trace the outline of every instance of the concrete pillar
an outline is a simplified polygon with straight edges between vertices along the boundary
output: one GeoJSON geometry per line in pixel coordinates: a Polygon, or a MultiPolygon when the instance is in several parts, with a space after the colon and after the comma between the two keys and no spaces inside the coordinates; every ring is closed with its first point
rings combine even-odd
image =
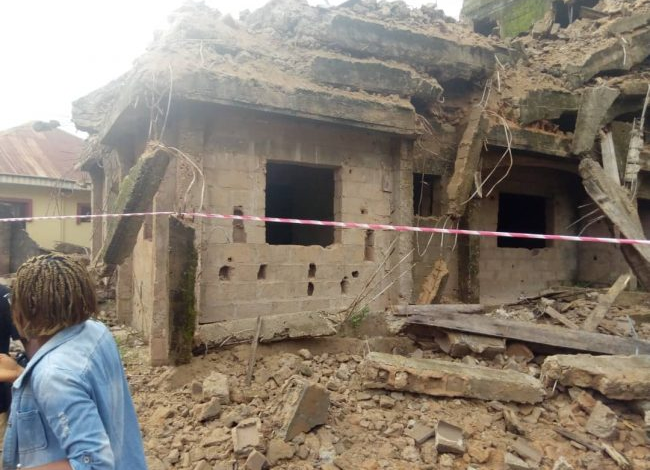
{"type": "MultiPolygon", "coordinates": [[[[396,139],[392,142],[393,164],[392,201],[392,224],[399,225],[412,225],[413,221],[413,142],[403,139],[396,139]]],[[[391,290],[390,300],[392,304],[408,303],[412,297],[413,281],[412,269],[413,259],[413,236],[409,233],[400,233],[396,248],[391,261],[392,266],[404,259],[401,266],[394,271],[391,281],[401,275],[391,290]],[[402,276],[405,270],[409,272],[402,276]]]]}
{"type": "MultiPolygon", "coordinates": [[[[105,174],[102,168],[98,166],[94,166],[89,172],[92,182],[91,205],[92,214],[100,214],[104,212],[104,196],[105,174]]],[[[91,246],[92,256],[95,257],[100,251],[102,246],[104,234],[104,219],[100,218],[92,218],[92,235],[91,246]]]]}
{"type": "Polygon", "coordinates": [[[128,325],[131,325],[133,317],[133,305],[134,283],[133,266],[132,257],[128,257],[117,269],[116,298],[116,313],[118,322],[128,325]]]}
{"type": "MultiPolygon", "coordinates": [[[[460,236],[458,240],[458,268],[459,276],[458,283],[460,300],[466,303],[475,304],[480,303],[480,283],[479,279],[480,269],[480,237],[460,236]]],[[[479,218],[481,201],[476,198],[467,204],[466,210],[460,224],[460,229],[473,230],[479,230],[479,218]]]]}

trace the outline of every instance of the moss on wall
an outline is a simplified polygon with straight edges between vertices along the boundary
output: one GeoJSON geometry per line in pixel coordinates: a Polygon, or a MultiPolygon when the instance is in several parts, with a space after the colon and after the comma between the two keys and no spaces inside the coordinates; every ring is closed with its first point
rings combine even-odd
{"type": "Polygon", "coordinates": [[[475,21],[482,20],[489,20],[496,21],[500,28],[501,33],[501,37],[513,37],[526,32],[530,31],[535,22],[543,18],[546,13],[552,8],[553,0],[465,0],[461,16],[475,21]]]}

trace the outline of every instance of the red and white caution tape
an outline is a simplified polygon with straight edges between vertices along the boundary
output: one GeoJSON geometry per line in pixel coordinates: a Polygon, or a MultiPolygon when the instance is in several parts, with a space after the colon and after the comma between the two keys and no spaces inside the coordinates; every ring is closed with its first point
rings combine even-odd
{"type": "Polygon", "coordinates": [[[111,214],[74,215],[25,217],[21,218],[6,218],[0,219],[0,223],[15,222],[25,222],[55,220],[132,217],[153,216],[169,216],[173,215],[185,218],[199,218],[264,222],[333,227],[347,229],[358,229],[380,231],[415,232],[469,236],[551,240],[562,241],[603,243],[622,245],[650,245],[650,240],[642,239],[629,239],[558,235],[537,234],[475,230],[452,229],[429,227],[421,227],[397,225],[311,220],[287,218],[266,217],[243,215],[230,215],[206,213],[184,212],[154,212],[111,214]]]}

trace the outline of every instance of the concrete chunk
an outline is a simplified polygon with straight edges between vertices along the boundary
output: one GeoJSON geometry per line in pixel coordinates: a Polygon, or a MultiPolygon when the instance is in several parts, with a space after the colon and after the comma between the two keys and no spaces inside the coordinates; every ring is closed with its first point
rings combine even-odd
{"type": "Polygon", "coordinates": [[[260,433],[261,423],[258,418],[250,418],[242,421],[234,428],[232,430],[233,449],[236,455],[246,455],[256,448],[260,446],[260,433]]]}
{"type": "Polygon", "coordinates": [[[229,381],[227,376],[218,372],[212,372],[203,382],[203,396],[205,397],[216,398],[222,405],[226,405],[230,403],[229,381]]]}
{"type": "Polygon", "coordinates": [[[564,386],[574,386],[595,389],[608,398],[622,400],[637,400],[650,399],[650,355],[626,356],[596,356],[584,355],[561,355],[551,356],[546,359],[542,367],[542,375],[551,380],[556,380],[564,386]]]}
{"type": "Polygon", "coordinates": [[[590,152],[594,145],[595,139],[598,132],[604,123],[605,118],[609,109],[621,92],[616,89],[600,86],[602,87],[588,88],[583,92],[577,119],[572,146],[572,150],[574,154],[579,155],[590,152]]]}
{"type": "Polygon", "coordinates": [[[282,423],[277,435],[288,442],[301,433],[306,433],[315,427],[326,423],[329,415],[329,392],[320,385],[311,383],[304,379],[294,376],[284,385],[278,417],[282,423]]]}
{"type": "Polygon", "coordinates": [[[538,449],[534,447],[533,443],[519,436],[512,444],[512,449],[516,454],[527,462],[527,463],[536,468],[540,465],[543,455],[538,449]]]}
{"type": "Polygon", "coordinates": [[[585,426],[586,431],[598,437],[606,439],[612,437],[616,434],[617,430],[618,417],[612,410],[601,402],[597,402],[593,409],[585,426]]]}
{"type": "Polygon", "coordinates": [[[424,425],[420,423],[416,423],[413,427],[409,428],[405,431],[405,435],[414,439],[417,445],[421,445],[428,440],[435,434],[435,430],[428,426],[424,425]]]}
{"type": "Polygon", "coordinates": [[[504,460],[504,468],[507,470],[530,470],[534,468],[524,461],[515,455],[511,453],[506,453],[504,460]]]}
{"type": "Polygon", "coordinates": [[[255,450],[253,450],[249,455],[245,463],[245,470],[263,470],[269,468],[269,463],[263,454],[255,450]]]}
{"type": "Polygon", "coordinates": [[[487,357],[493,357],[497,354],[502,353],[506,351],[506,343],[504,338],[496,338],[449,331],[436,338],[436,341],[443,351],[453,357],[463,357],[470,354],[476,354],[483,355],[487,357]]]}
{"type": "Polygon", "coordinates": [[[566,458],[562,456],[558,458],[554,464],[553,469],[554,470],[573,470],[573,466],[565,459],[566,458]]]}
{"type": "Polygon", "coordinates": [[[466,444],[464,438],[462,429],[449,423],[442,421],[438,421],[436,428],[435,445],[438,453],[453,453],[463,455],[466,450],[466,444]]]}
{"type": "MultiPolygon", "coordinates": [[[[163,179],[171,158],[170,152],[161,148],[147,150],[137,161],[121,184],[119,192],[115,202],[111,209],[111,213],[137,213],[147,211],[150,207],[154,197],[163,179]]],[[[124,217],[107,219],[107,235],[98,259],[108,266],[120,265],[131,254],[136,243],[137,236],[144,220],[144,216],[124,217]]]]}
{"type": "Polygon", "coordinates": [[[367,355],[360,368],[366,388],[382,388],[391,390],[421,393],[435,396],[464,397],[491,400],[510,401],[524,403],[537,403],[543,400],[545,393],[542,384],[537,380],[525,374],[509,370],[496,370],[485,367],[455,363],[441,360],[408,358],[401,356],[372,352],[367,355]]]}

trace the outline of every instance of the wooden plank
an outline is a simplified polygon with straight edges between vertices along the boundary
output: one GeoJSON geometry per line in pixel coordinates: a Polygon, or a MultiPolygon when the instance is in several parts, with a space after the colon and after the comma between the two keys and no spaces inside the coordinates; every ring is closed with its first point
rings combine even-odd
{"type": "Polygon", "coordinates": [[[650,354],[650,343],[630,338],[624,338],[549,325],[542,325],[518,321],[499,319],[478,315],[446,313],[440,313],[435,316],[423,315],[416,315],[407,319],[405,326],[438,328],[476,334],[510,339],[529,343],[585,352],[617,355],[650,354]]]}
{"type": "Polygon", "coordinates": [[[599,302],[598,304],[583,324],[583,329],[586,331],[595,331],[604,318],[619,295],[627,287],[632,276],[628,273],[620,276],[610,288],[607,293],[599,296],[599,302]]]}
{"type": "Polygon", "coordinates": [[[399,316],[422,315],[430,315],[434,316],[443,313],[462,313],[469,314],[484,313],[485,307],[480,304],[436,304],[434,305],[404,305],[396,306],[395,309],[394,315],[399,316]]]}
{"type": "Polygon", "coordinates": [[[619,185],[621,184],[620,174],[616,157],[616,152],[612,132],[600,129],[601,154],[602,154],[603,167],[608,176],[619,185]]]}
{"type": "Polygon", "coordinates": [[[567,327],[571,329],[575,329],[576,330],[581,328],[576,324],[570,320],[564,315],[556,310],[552,306],[548,306],[543,309],[544,313],[550,317],[558,321],[567,327]]]}
{"type": "Polygon", "coordinates": [[[447,280],[449,273],[446,262],[441,258],[434,263],[431,273],[426,278],[423,284],[422,290],[418,299],[417,303],[421,305],[426,305],[434,303],[441,295],[447,280]]]}
{"type": "Polygon", "coordinates": [[[560,427],[555,427],[554,429],[558,434],[583,446],[590,450],[597,452],[601,452],[603,450],[601,446],[597,444],[592,441],[587,437],[564,429],[560,427]]]}
{"type": "MultiPolygon", "coordinates": [[[[609,177],[598,163],[589,159],[583,159],[579,167],[585,189],[588,194],[604,213],[611,222],[620,232],[623,237],[630,239],[646,239],[641,223],[636,205],[634,204],[628,191],[619,185],[609,177]]],[[[621,251],[637,278],[646,289],[650,289],[650,245],[622,245],[621,251]]]]}

